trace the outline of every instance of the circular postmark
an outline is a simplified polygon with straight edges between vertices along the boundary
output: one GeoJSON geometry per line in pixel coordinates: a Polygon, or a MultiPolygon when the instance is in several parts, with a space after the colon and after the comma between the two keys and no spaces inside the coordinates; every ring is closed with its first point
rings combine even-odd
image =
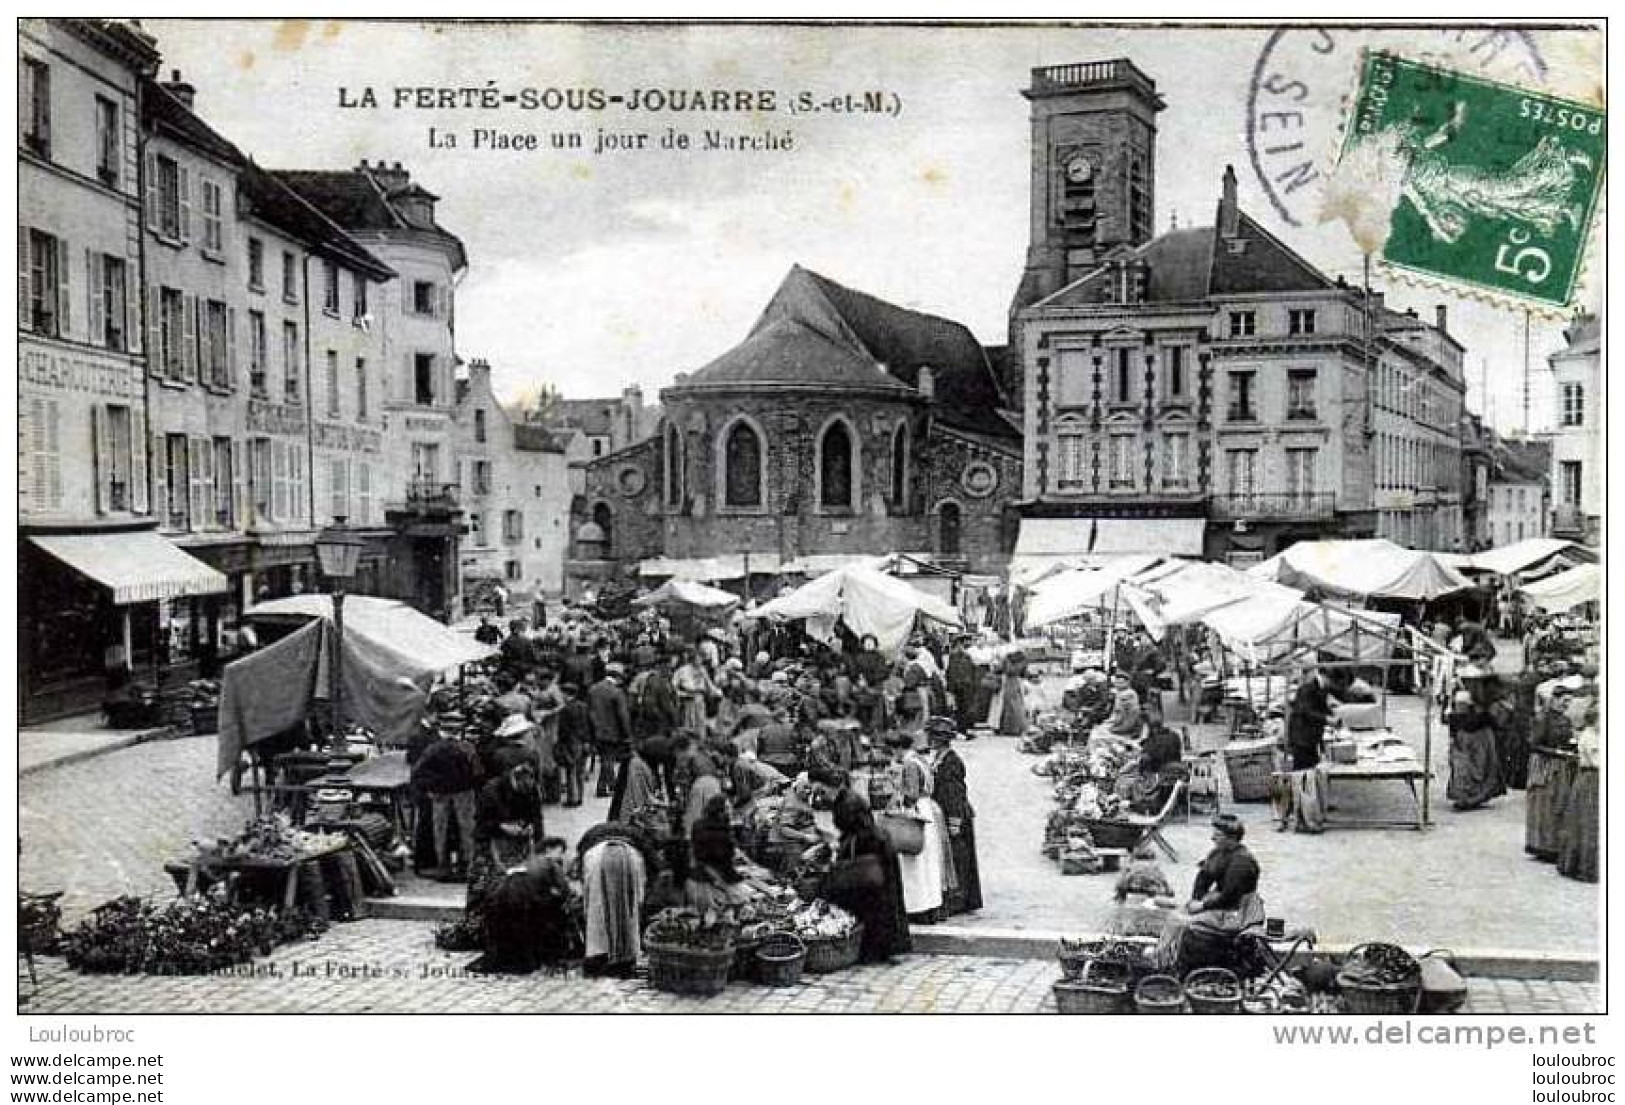
{"type": "Polygon", "coordinates": [[[1269,34],[1256,61],[1248,89],[1246,135],[1248,157],[1257,180],[1278,216],[1288,225],[1298,227],[1315,223],[1317,188],[1336,153],[1346,97],[1352,92],[1362,53],[1369,48],[1401,49],[1408,57],[1514,83],[1542,85],[1547,78],[1547,66],[1532,31],[1514,27],[1365,28],[1297,26],[1276,29],[1269,34]]]}

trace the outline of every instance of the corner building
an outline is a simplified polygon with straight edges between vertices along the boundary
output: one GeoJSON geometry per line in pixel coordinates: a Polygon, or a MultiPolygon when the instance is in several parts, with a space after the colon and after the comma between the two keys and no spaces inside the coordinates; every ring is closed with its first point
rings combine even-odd
{"type": "Polygon", "coordinates": [[[1153,82],[1126,59],[1034,70],[1026,95],[1033,105],[1032,244],[1011,311],[1012,344],[1020,359],[1025,454],[1018,564],[1125,552],[1159,552],[1253,563],[1301,539],[1395,534],[1426,547],[1452,548],[1459,539],[1459,423],[1464,392],[1460,345],[1447,333],[1442,309],[1435,325],[1385,309],[1380,298],[1327,277],[1240,209],[1234,170],[1225,168],[1212,225],[1150,233],[1155,175],[1155,117],[1164,106],[1153,82]]]}

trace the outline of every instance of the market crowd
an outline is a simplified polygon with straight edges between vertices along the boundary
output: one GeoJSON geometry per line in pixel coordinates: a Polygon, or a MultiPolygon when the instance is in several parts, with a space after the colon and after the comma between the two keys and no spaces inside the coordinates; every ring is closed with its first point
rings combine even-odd
{"type": "Polygon", "coordinates": [[[1027,727],[1019,657],[1000,671],[972,661],[964,639],[917,635],[893,658],[839,627],[830,642],[743,616],[681,626],[653,609],[610,620],[568,607],[560,618],[539,629],[518,618],[501,627],[484,617],[475,635],[498,650],[484,670],[431,691],[420,732],[407,751],[419,813],[413,860],[420,875],[469,884],[464,940],[487,947],[517,925],[533,949],[524,964],[583,956],[589,971],[626,974],[638,958],[640,922],[663,906],[724,907],[741,902],[745,873],[764,872],[844,907],[863,922],[863,958],[877,962],[909,948],[909,924],[932,924],[983,905],[965,763],[953,748],[986,718],[1017,734],[1027,727]],[[589,791],[609,803],[606,820],[586,832],[572,850],[545,830],[548,806],[581,806],[589,791]]]}

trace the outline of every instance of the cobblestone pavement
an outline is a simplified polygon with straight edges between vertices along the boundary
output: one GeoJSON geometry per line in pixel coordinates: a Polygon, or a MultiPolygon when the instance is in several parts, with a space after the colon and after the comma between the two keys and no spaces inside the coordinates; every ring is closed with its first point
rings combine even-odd
{"type": "Polygon", "coordinates": [[[165,861],[185,857],[191,840],[237,833],[253,809],[250,797],[233,798],[226,784],[214,781],[216,743],[214,737],[189,737],[143,743],[75,763],[47,768],[19,779],[21,853],[18,885],[33,892],[63,890],[62,908],[69,923],[90,909],[120,894],[174,893],[175,887],[162,868],[165,861]]]}
{"type": "MultiPolygon", "coordinates": [[[[430,926],[416,922],[369,920],[336,927],[318,940],[281,949],[251,965],[258,975],[230,974],[194,978],[86,976],[72,971],[58,958],[38,960],[39,986],[23,1007],[23,1013],[386,1013],[1054,1013],[1051,988],[1058,971],[1053,961],[914,955],[900,957],[895,966],[864,966],[825,976],[810,976],[800,985],[776,989],[736,982],[712,999],[658,993],[641,980],[585,979],[577,972],[516,977],[481,977],[462,970],[472,956],[442,952],[433,946],[430,926]]],[[[1466,1012],[1527,1015],[1595,1013],[1602,1007],[1597,984],[1473,979],[1466,1012]]]]}

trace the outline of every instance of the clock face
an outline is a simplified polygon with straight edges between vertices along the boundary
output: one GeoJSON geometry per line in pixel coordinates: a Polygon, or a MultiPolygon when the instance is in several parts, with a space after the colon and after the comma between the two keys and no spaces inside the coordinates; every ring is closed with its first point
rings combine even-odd
{"type": "Polygon", "coordinates": [[[1093,174],[1093,167],[1088,158],[1081,154],[1073,156],[1066,161],[1064,167],[1066,178],[1070,183],[1081,184],[1087,182],[1093,174]]]}

